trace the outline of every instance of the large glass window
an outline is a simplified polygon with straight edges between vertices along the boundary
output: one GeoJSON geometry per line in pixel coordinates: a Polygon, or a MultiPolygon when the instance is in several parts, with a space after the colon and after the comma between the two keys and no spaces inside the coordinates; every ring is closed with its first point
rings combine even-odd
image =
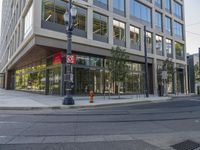
{"type": "Polygon", "coordinates": [[[130,34],[131,48],[135,49],[140,50],[141,41],[140,40],[140,29],[136,27],[132,26],[130,26],[130,34]]]}
{"type": "Polygon", "coordinates": [[[54,22],[54,0],[43,0],[43,9],[42,14],[43,12],[42,17],[42,19],[46,21],[53,22],[54,22]]]}
{"type": "Polygon", "coordinates": [[[121,40],[121,41],[125,41],[125,23],[115,20],[113,20],[113,35],[114,39],[121,40]]]}
{"type": "MultiPolygon", "coordinates": [[[[93,14],[93,34],[96,35],[102,36],[108,38],[108,17],[95,12],[93,14]]],[[[94,36],[95,41],[96,40],[100,40],[102,41],[100,38],[102,37],[97,38],[99,37],[94,36]]]]}
{"type": "Polygon", "coordinates": [[[87,16],[86,18],[87,14],[87,10],[81,7],[77,7],[77,14],[75,22],[75,28],[79,30],[86,31],[87,31],[87,16]]]}
{"type": "Polygon", "coordinates": [[[157,35],[156,36],[156,51],[157,55],[163,55],[163,38],[161,36],[157,35]]]}
{"type": "Polygon", "coordinates": [[[125,5],[125,0],[113,0],[113,8],[114,12],[119,14],[124,15],[125,5]]]}
{"type": "Polygon", "coordinates": [[[66,11],[66,2],[65,2],[61,0],[55,0],[55,22],[59,24],[63,24],[64,26],[64,21],[63,17],[66,11]]]}
{"type": "Polygon", "coordinates": [[[153,53],[153,37],[151,32],[146,32],[146,44],[148,53],[153,53]]]}
{"type": "Polygon", "coordinates": [[[166,16],[165,19],[165,21],[166,31],[171,34],[172,33],[171,30],[172,29],[171,25],[172,23],[171,22],[171,18],[170,18],[166,16]]]}
{"type": "Polygon", "coordinates": [[[135,0],[130,0],[130,15],[137,18],[150,24],[151,24],[151,9],[143,4],[138,2],[135,0]]]}
{"type": "Polygon", "coordinates": [[[183,13],[182,9],[182,5],[175,1],[174,2],[174,15],[179,18],[182,19],[183,18],[183,14],[181,13],[183,13]]]}
{"type": "Polygon", "coordinates": [[[155,24],[158,29],[162,30],[162,14],[158,12],[155,12],[155,24]]]}
{"type": "Polygon", "coordinates": [[[174,22],[174,34],[179,37],[183,39],[183,25],[175,21],[174,22]]]}
{"type": "Polygon", "coordinates": [[[175,43],[176,58],[178,59],[182,59],[180,60],[184,59],[184,54],[185,56],[184,51],[184,45],[180,43],[176,42],[175,43]]]}
{"type": "Polygon", "coordinates": [[[32,4],[28,11],[26,15],[25,14],[24,23],[24,38],[26,38],[28,34],[29,34],[32,29],[32,25],[33,15],[33,6],[32,4]]]}
{"type": "Polygon", "coordinates": [[[162,8],[162,0],[155,0],[155,6],[156,6],[160,8],[162,8]]]}
{"type": "Polygon", "coordinates": [[[171,12],[171,0],[164,0],[165,2],[165,10],[169,12],[171,12]]]}
{"type": "MultiPolygon", "coordinates": [[[[65,11],[66,13],[66,8],[67,4],[66,1],[62,0],[43,0],[43,6],[42,15],[42,19],[47,22],[53,22],[59,24],[64,25],[64,16],[63,18],[65,11]]],[[[84,8],[77,6],[76,5],[77,11],[77,16],[75,22],[75,29],[81,30],[86,32],[87,28],[86,29],[87,25],[87,10],[84,8]]]]}
{"type": "Polygon", "coordinates": [[[166,39],[166,51],[168,56],[171,56],[172,54],[172,40],[168,39],[166,39]]]}
{"type": "Polygon", "coordinates": [[[108,9],[108,0],[93,0],[94,5],[95,5],[102,8],[107,9],[108,9]]]}

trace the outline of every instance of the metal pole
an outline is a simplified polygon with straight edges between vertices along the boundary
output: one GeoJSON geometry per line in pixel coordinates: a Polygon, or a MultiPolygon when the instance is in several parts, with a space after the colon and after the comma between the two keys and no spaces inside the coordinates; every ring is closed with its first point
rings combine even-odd
{"type": "Polygon", "coordinates": [[[72,0],[69,0],[69,10],[68,8],[69,14],[69,19],[67,31],[67,44],[66,55],[67,53],[66,59],[67,69],[66,73],[67,77],[67,88],[66,90],[67,94],[64,99],[63,104],[64,105],[72,105],[74,104],[74,100],[71,94],[71,90],[73,81],[73,74],[72,76],[73,70],[71,62],[68,62],[67,57],[67,56],[71,57],[72,53],[72,35],[73,25],[71,12],[72,4],[72,0]]]}
{"type": "Polygon", "coordinates": [[[146,97],[149,97],[149,88],[148,73],[148,69],[147,54],[147,48],[146,41],[147,43],[146,36],[146,26],[144,26],[144,48],[145,62],[145,91],[146,97]]]}

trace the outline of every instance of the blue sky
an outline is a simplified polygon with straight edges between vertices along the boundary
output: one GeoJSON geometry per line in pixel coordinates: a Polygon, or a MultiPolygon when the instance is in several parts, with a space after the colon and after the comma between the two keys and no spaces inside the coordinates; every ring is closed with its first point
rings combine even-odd
{"type": "MultiPolygon", "coordinates": [[[[185,6],[186,30],[186,36],[187,34],[186,41],[186,46],[187,52],[191,54],[199,52],[198,51],[199,46],[200,48],[200,0],[185,0],[185,6]]],[[[1,4],[2,0],[0,0],[0,21],[1,19],[1,4]]]]}

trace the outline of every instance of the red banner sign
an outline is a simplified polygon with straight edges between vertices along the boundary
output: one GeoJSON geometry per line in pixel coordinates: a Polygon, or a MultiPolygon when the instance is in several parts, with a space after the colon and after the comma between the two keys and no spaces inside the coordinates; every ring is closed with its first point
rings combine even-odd
{"type": "MultiPolygon", "coordinates": [[[[56,53],[53,55],[53,65],[60,64],[61,64],[62,60],[62,53],[60,52],[56,53]]],[[[76,64],[76,53],[74,52],[72,52],[72,55],[68,55],[66,56],[65,54],[67,61],[67,63],[76,64]]]]}

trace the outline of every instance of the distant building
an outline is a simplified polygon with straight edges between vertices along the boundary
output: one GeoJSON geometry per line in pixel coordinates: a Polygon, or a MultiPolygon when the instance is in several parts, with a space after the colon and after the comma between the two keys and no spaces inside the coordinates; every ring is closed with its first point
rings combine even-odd
{"type": "Polygon", "coordinates": [[[199,68],[200,64],[199,58],[200,60],[199,53],[198,53],[196,54],[195,54],[187,56],[188,70],[188,79],[189,93],[191,93],[200,94],[200,72],[199,68]]]}

